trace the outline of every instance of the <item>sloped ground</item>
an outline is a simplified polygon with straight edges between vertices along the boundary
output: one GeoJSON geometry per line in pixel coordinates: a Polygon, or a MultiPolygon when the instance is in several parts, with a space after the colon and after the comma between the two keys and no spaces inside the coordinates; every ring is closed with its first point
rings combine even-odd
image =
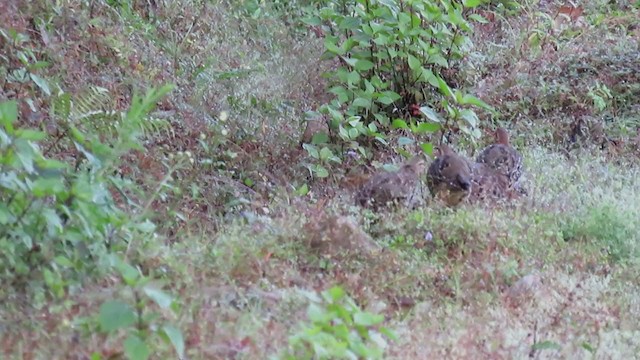
{"type": "MultiPolygon", "coordinates": [[[[158,10],[164,21],[154,27],[141,18],[120,18],[104,6],[93,10],[97,26],[88,26],[89,10],[80,1],[60,10],[46,30],[30,28],[31,15],[52,11],[44,6],[8,1],[2,24],[30,34],[33,47],[52,57],[54,65],[45,74],[69,91],[93,84],[109,88],[117,106],[125,109],[132,87],[174,81],[178,89],[158,107],[172,118],[173,133],[148,144],[148,161],[132,165],[134,176],[148,174],[167,152],[192,151],[195,157],[227,162],[224,168],[189,168],[182,186],[197,186],[202,196],[179,200],[186,220],[165,217],[164,240],[148,255],[147,264],[182,301],[178,323],[185,334],[189,358],[264,358],[287,346],[287,339],[305,318],[306,292],[340,284],[365,308],[385,314],[388,325],[397,330],[400,340],[390,344],[388,358],[583,358],[594,352],[596,358],[632,359],[640,350],[636,324],[640,321],[638,243],[640,235],[640,186],[637,182],[639,145],[635,131],[638,124],[638,13],[620,14],[585,4],[587,23],[578,34],[553,32],[531,12],[495,24],[500,31],[490,28],[478,32],[477,48],[464,71],[482,99],[499,108],[526,160],[528,197],[516,203],[491,207],[464,207],[455,211],[432,204],[417,210],[378,215],[353,207],[350,190],[339,187],[343,169],[336,169],[335,179],[314,182],[307,179],[304,154],[296,148],[304,112],[325,100],[321,71],[332,64],[317,62],[323,41],[268,13],[258,20],[225,2],[167,4],[158,10]],[[330,249],[309,245],[305,223],[326,212],[344,218],[373,238],[360,239],[385,250],[372,256],[337,257],[330,249]],[[596,107],[591,93],[599,81],[616,96],[604,99],[604,110],[596,107]],[[547,42],[556,44],[537,49],[529,41],[533,29],[547,31],[547,42]],[[222,143],[213,155],[197,146],[202,133],[210,144],[222,143]],[[311,194],[300,198],[291,190],[310,182],[311,194]],[[587,115],[587,128],[576,134],[574,123],[587,115]],[[242,212],[228,204],[241,198],[242,212]],[[597,12],[607,15],[596,22],[597,12]],[[256,183],[249,189],[245,178],[256,183]]],[[[2,355],[12,358],[87,358],[96,350],[106,358],[120,351],[120,338],[106,339],[78,319],[95,314],[100,303],[114,296],[119,280],[110,277],[90,284],[63,303],[51,302],[39,308],[23,307],[17,294],[0,307],[2,355]]],[[[331,235],[336,248],[353,243],[354,232],[331,235]]],[[[34,97],[22,88],[5,88],[2,97],[34,97]]],[[[170,349],[159,343],[159,353],[170,354],[170,349]]],[[[47,107],[35,98],[35,107],[47,107]]]]}

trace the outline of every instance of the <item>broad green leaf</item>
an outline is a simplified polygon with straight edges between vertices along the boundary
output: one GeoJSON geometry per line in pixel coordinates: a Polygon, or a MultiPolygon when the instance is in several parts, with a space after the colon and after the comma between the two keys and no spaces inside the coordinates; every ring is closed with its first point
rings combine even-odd
{"type": "Polygon", "coordinates": [[[461,100],[461,104],[466,105],[474,105],[491,111],[495,110],[492,107],[480,99],[474,96],[467,94],[463,96],[461,100]]]}
{"type": "Polygon", "coordinates": [[[465,120],[471,127],[476,127],[479,121],[478,117],[477,117],[476,113],[468,109],[463,109],[460,113],[461,118],[465,120]]]}
{"type": "Polygon", "coordinates": [[[8,207],[5,203],[0,203],[0,224],[5,225],[9,223],[11,223],[15,221],[15,217],[10,211],[8,207]]]}
{"type": "Polygon", "coordinates": [[[48,82],[42,78],[35,74],[31,73],[30,76],[31,78],[34,82],[45,94],[45,95],[50,96],[51,94],[51,90],[50,90],[48,82]]]}
{"type": "Polygon", "coordinates": [[[343,298],[346,294],[342,287],[338,286],[335,286],[326,291],[328,292],[327,293],[333,301],[337,301],[343,298]]]}
{"type": "Polygon", "coordinates": [[[438,84],[441,94],[449,98],[454,99],[454,95],[451,89],[447,83],[441,77],[437,77],[438,84]]]}
{"type": "Polygon", "coordinates": [[[135,315],[133,309],[126,303],[119,301],[107,301],[101,305],[99,315],[98,321],[103,332],[111,332],[121,328],[124,328],[132,325],[135,321],[135,315]]]}
{"type": "Polygon", "coordinates": [[[464,0],[463,3],[465,7],[470,8],[476,7],[482,4],[483,1],[481,0],[464,0]]]}
{"type": "Polygon", "coordinates": [[[409,55],[408,58],[408,64],[411,70],[419,69],[422,65],[422,64],[415,56],[411,55],[409,55]]]}
{"type": "Polygon", "coordinates": [[[329,176],[329,173],[327,169],[320,165],[317,165],[314,169],[315,175],[320,178],[324,178],[329,176]]]}
{"type": "Polygon", "coordinates": [[[154,232],[156,228],[156,226],[153,222],[148,219],[145,220],[145,221],[136,225],[136,229],[137,229],[142,232],[145,233],[149,234],[154,232]]]}
{"type": "Polygon", "coordinates": [[[440,124],[436,123],[419,123],[415,131],[417,133],[431,133],[440,130],[440,124]]]}
{"type": "Polygon", "coordinates": [[[368,108],[371,106],[371,102],[369,99],[361,98],[363,97],[358,97],[353,101],[352,105],[356,107],[367,108],[368,108]]]}
{"type": "Polygon", "coordinates": [[[46,138],[46,133],[40,131],[28,129],[18,129],[15,133],[16,137],[18,137],[25,140],[34,141],[38,141],[42,140],[46,138]]]}
{"type": "Polygon", "coordinates": [[[182,332],[178,329],[171,325],[163,325],[162,330],[173,346],[177,354],[179,359],[182,359],[184,356],[185,347],[184,340],[182,332]]]}
{"type": "Polygon", "coordinates": [[[433,144],[429,143],[424,143],[420,145],[423,151],[430,156],[433,156],[433,144]]]}
{"type": "Polygon", "coordinates": [[[126,357],[130,360],[147,360],[151,354],[147,344],[142,341],[138,336],[131,334],[127,338],[124,342],[124,350],[126,357]]]}
{"type": "Polygon", "coordinates": [[[73,268],[73,263],[67,258],[63,256],[58,256],[53,260],[59,265],[68,268],[73,268]]]}
{"type": "Polygon", "coordinates": [[[374,63],[368,60],[357,60],[356,65],[355,63],[355,68],[360,71],[367,71],[373,68],[374,67],[374,63]]]}
{"type": "Polygon", "coordinates": [[[338,39],[335,37],[326,36],[324,43],[326,49],[330,52],[335,54],[342,55],[344,54],[344,52],[341,48],[336,45],[336,43],[338,39]]]}
{"type": "Polygon", "coordinates": [[[332,152],[329,148],[325,147],[323,147],[320,151],[319,156],[320,154],[320,160],[325,161],[329,159],[330,157],[334,156],[332,152]]]}
{"type": "Polygon", "coordinates": [[[428,119],[437,123],[444,123],[444,121],[436,111],[430,107],[426,106],[423,106],[419,108],[420,112],[428,119]]]}
{"type": "Polygon", "coordinates": [[[314,145],[308,144],[303,144],[303,148],[308,152],[310,156],[316,159],[319,159],[319,153],[317,149],[314,145]]]}
{"type": "Polygon", "coordinates": [[[407,124],[404,120],[400,119],[394,119],[392,123],[392,128],[396,129],[400,128],[405,129],[409,129],[408,125],[407,124]]]}
{"type": "Polygon", "coordinates": [[[311,143],[315,145],[320,144],[324,144],[329,142],[329,137],[326,133],[322,132],[321,133],[317,133],[313,135],[311,143]]]}
{"type": "Polygon", "coordinates": [[[43,197],[57,194],[63,192],[65,189],[65,185],[64,181],[61,177],[57,177],[49,178],[40,177],[33,182],[31,187],[33,195],[36,197],[43,197]]]}
{"type": "Polygon", "coordinates": [[[134,267],[120,259],[117,255],[112,255],[110,258],[111,265],[115,267],[119,274],[120,274],[127,284],[131,286],[135,284],[140,275],[139,271],[134,267]]]}
{"type": "Polygon", "coordinates": [[[163,309],[168,309],[171,305],[174,299],[169,295],[161,290],[150,286],[146,286],[142,289],[148,297],[152,299],[155,303],[163,309]]]}
{"type": "Polygon", "coordinates": [[[305,183],[297,189],[296,190],[296,194],[300,196],[306,196],[309,192],[309,188],[307,184],[305,183]]]}
{"type": "Polygon", "coordinates": [[[480,23],[485,24],[489,22],[486,18],[478,14],[471,14],[467,17],[470,19],[480,23]]]}

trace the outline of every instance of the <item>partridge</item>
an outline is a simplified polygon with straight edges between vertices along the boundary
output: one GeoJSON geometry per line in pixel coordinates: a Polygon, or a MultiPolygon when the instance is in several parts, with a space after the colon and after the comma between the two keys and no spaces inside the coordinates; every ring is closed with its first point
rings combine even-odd
{"type": "Polygon", "coordinates": [[[511,188],[509,179],[507,176],[483,163],[477,163],[472,164],[472,190],[469,196],[469,201],[472,203],[485,202],[494,202],[503,199],[511,198],[514,194],[511,188]]]}
{"type": "Polygon", "coordinates": [[[420,178],[426,167],[426,163],[425,158],[421,155],[417,155],[402,165],[398,171],[392,172],[381,172],[371,177],[360,189],[356,195],[356,203],[364,207],[370,207],[376,210],[389,204],[392,203],[410,199],[415,190],[420,178]]]}
{"type": "Polygon", "coordinates": [[[517,182],[522,174],[523,163],[521,154],[514,148],[510,144],[508,134],[504,128],[498,128],[495,133],[496,143],[490,145],[481,151],[481,153],[476,157],[476,162],[486,164],[486,165],[507,177],[510,186],[514,186],[517,182]]]}
{"type": "Polygon", "coordinates": [[[443,144],[438,149],[438,154],[436,158],[429,167],[427,173],[427,184],[430,191],[434,198],[443,198],[446,203],[450,206],[456,206],[465,200],[469,195],[472,189],[472,171],[469,162],[451,150],[448,146],[443,144]]]}

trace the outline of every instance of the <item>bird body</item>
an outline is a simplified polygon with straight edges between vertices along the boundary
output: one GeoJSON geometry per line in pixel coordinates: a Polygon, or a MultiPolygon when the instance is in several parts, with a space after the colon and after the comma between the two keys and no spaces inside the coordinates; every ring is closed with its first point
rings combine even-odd
{"type": "Polygon", "coordinates": [[[381,172],[371,177],[356,194],[356,203],[364,207],[371,207],[375,209],[385,206],[390,203],[405,200],[411,197],[419,181],[420,176],[424,171],[426,166],[425,157],[418,155],[402,165],[398,171],[392,172],[381,172]]]}
{"type": "Polygon", "coordinates": [[[469,197],[470,202],[474,203],[478,202],[495,201],[509,198],[514,194],[511,190],[509,178],[505,175],[484,163],[479,163],[477,162],[472,165],[472,182],[473,184],[472,191],[469,197]]]}
{"type": "Polygon", "coordinates": [[[510,145],[508,134],[504,128],[498,128],[495,134],[497,142],[484,148],[477,157],[475,162],[485,164],[508,178],[509,186],[514,186],[518,181],[522,174],[523,168],[523,159],[520,153],[510,145]]]}
{"type": "Polygon", "coordinates": [[[472,188],[472,171],[469,162],[451,150],[448,146],[443,144],[438,149],[438,154],[436,158],[429,167],[427,173],[427,184],[431,193],[434,198],[443,198],[446,203],[450,206],[456,206],[465,200],[471,192],[472,188]]]}

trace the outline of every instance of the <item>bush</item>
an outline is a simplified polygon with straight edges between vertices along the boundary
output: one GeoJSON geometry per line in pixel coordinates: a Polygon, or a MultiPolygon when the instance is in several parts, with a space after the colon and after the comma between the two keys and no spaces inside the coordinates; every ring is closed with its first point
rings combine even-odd
{"type": "MultiPolygon", "coordinates": [[[[117,205],[113,195],[117,194],[123,202],[134,203],[134,195],[142,192],[132,182],[116,175],[123,156],[133,149],[140,149],[142,145],[140,140],[146,115],[160,98],[170,90],[170,85],[148,93],[144,98],[134,97],[130,109],[125,113],[90,112],[91,116],[82,117],[73,111],[92,102],[89,97],[72,101],[69,95],[64,93],[54,100],[53,113],[59,117],[59,127],[64,129],[53,136],[37,130],[17,127],[18,113],[16,100],[0,103],[0,163],[2,167],[0,201],[0,275],[7,284],[22,285],[26,282],[32,282],[36,285],[44,282],[55,295],[62,296],[69,285],[79,285],[84,277],[101,272],[109,265],[106,256],[112,253],[136,254],[133,250],[154,236],[155,225],[147,219],[145,210],[134,214],[124,211],[117,205]],[[115,118],[109,134],[83,125],[93,122],[98,113],[115,118]],[[61,146],[74,155],[66,162],[47,157],[42,150],[43,143],[49,151],[53,146],[61,146]]],[[[145,204],[137,204],[139,209],[146,209],[145,204]]]]}
{"type": "MultiPolygon", "coordinates": [[[[307,18],[306,23],[315,26],[323,25],[326,33],[324,59],[338,58],[341,66],[326,75],[331,81],[329,92],[335,96],[334,100],[320,108],[320,112],[326,115],[340,142],[366,155],[366,145],[374,141],[387,145],[390,131],[398,128],[427,140],[440,129],[460,131],[470,138],[479,138],[478,117],[473,108],[491,109],[484,102],[451,86],[456,67],[472,47],[469,35],[473,32],[470,21],[485,21],[477,14],[466,15],[466,10],[479,5],[481,1],[442,1],[437,3],[421,0],[404,2],[367,0],[334,0],[307,18]]],[[[402,147],[413,143],[413,139],[405,136],[398,138],[396,145],[402,147]]],[[[429,153],[432,147],[424,142],[423,149],[429,153]]],[[[307,148],[312,154],[319,153],[316,149],[307,148]]],[[[326,151],[328,159],[334,155],[326,151]]]]}

